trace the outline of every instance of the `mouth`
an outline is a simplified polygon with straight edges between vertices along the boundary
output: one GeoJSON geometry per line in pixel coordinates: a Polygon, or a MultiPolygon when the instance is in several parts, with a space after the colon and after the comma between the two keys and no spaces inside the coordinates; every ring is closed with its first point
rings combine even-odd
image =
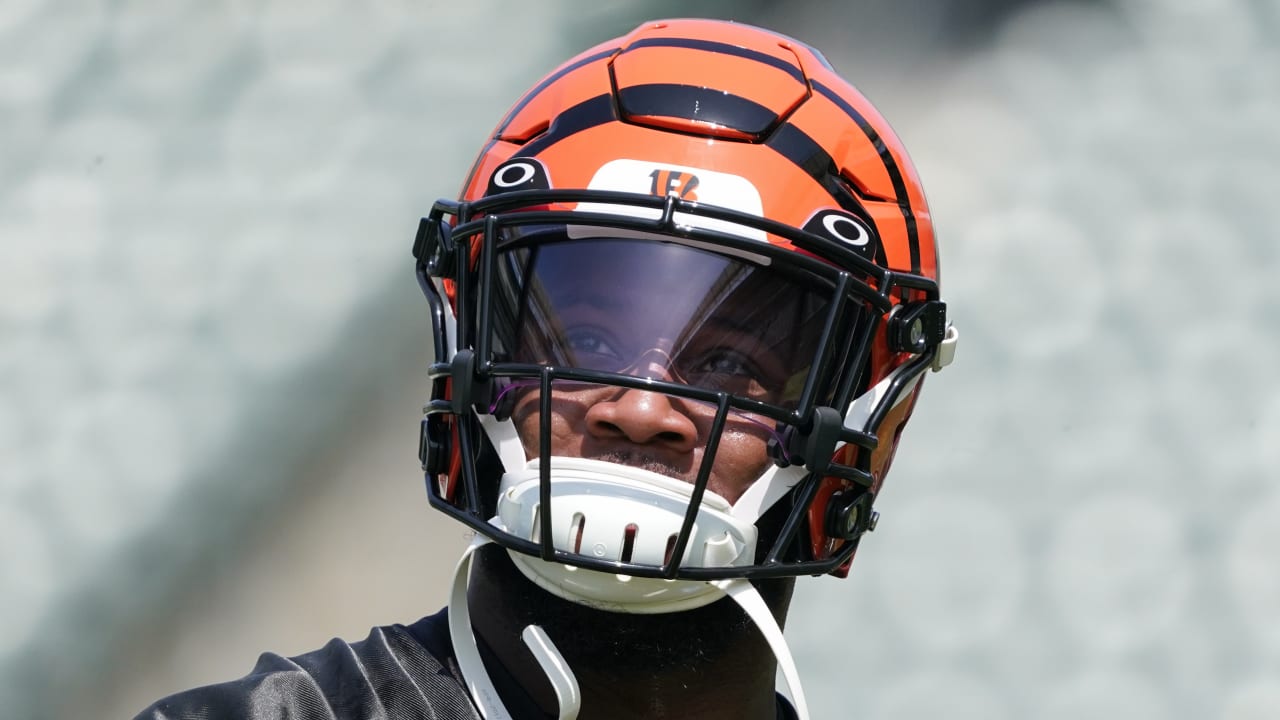
{"type": "Polygon", "coordinates": [[[688,482],[693,481],[688,468],[681,468],[671,462],[651,453],[631,450],[613,450],[594,454],[587,458],[627,466],[634,467],[688,482]]]}

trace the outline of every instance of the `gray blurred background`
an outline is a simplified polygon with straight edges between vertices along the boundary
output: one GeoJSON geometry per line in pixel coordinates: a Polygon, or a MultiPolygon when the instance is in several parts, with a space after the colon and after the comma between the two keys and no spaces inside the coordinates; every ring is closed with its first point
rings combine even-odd
{"type": "Polygon", "coordinates": [[[963,335],[956,364],[930,382],[879,506],[884,517],[846,580],[804,579],[788,630],[818,720],[1134,719],[1275,720],[1280,714],[1280,255],[1274,209],[1280,186],[1280,6],[1273,0],[754,2],[288,2],[284,0],[6,0],[0,4],[0,717],[127,717],[163,694],[245,674],[261,650],[293,654],[437,610],[465,532],[428,508],[415,456],[429,328],[408,255],[412,231],[434,197],[453,194],[484,136],[519,93],[560,61],[649,17],[704,14],[769,26],[815,45],[880,107],[910,148],[928,190],[943,246],[944,290],[963,335]]]}

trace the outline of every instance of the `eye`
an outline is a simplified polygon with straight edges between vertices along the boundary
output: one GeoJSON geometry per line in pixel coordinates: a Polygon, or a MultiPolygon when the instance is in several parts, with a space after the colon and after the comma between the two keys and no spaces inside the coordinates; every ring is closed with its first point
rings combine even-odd
{"type": "Polygon", "coordinates": [[[723,375],[745,377],[758,375],[751,361],[744,353],[726,348],[721,348],[703,354],[693,368],[692,375],[723,375]]]}
{"type": "Polygon", "coordinates": [[[572,351],[576,366],[602,370],[614,370],[621,360],[621,355],[609,334],[601,329],[593,326],[579,326],[567,330],[565,334],[565,345],[572,351]]]}
{"type": "Polygon", "coordinates": [[[747,353],[727,347],[718,347],[699,353],[694,361],[689,363],[685,378],[690,384],[713,390],[721,390],[745,397],[767,401],[776,393],[777,385],[747,353]]]}
{"type": "Polygon", "coordinates": [[[575,328],[566,332],[566,344],[576,352],[618,356],[603,333],[594,328],[575,328]]]}

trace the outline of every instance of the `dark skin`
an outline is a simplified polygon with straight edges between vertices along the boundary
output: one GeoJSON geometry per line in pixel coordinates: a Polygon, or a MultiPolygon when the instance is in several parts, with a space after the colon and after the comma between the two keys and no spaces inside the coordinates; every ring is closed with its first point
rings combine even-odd
{"type": "MultiPolygon", "coordinates": [[[[601,611],[561,599],[537,587],[517,570],[501,548],[490,546],[479,550],[468,594],[474,629],[508,673],[550,717],[556,717],[558,705],[549,681],[521,640],[520,634],[528,624],[542,625],[576,675],[582,694],[581,720],[616,720],[696,717],[711,720],[771,720],[776,717],[775,657],[758,630],[733,601],[726,598],[694,610],[652,616],[601,611]]],[[[596,458],[636,465],[691,481],[701,457],[709,422],[706,410],[662,394],[613,387],[596,387],[555,394],[552,427],[553,454],[596,458]]],[[[765,433],[744,422],[722,439],[709,489],[733,502],[768,464],[765,433]]],[[[517,402],[513,416],[529,454],[536,454],[537,396],[531,393],[517,402]]],[[[785,618],[795,581],[789,578],[755,583],[780,625],[785,618]]]]}
{"type": "MultiPolygon", "coordinates": [[[[695,718],[710,720],[772,720],[776,717],[775,676],[776,664],[771,650],[751,621],[728,597],[697,610],[661,615],[626,615],[597,610],[565,601],[536,587],[517,570],[501,548],[491,545],[479,550],[468,596],[476,633],[547,716],[556,717],[558,705],[549,681],[519,636],[527,624],[539,624],[546,630],[577,678],[582,696],[580,720],[621,720],[695,718]]],[[[785,617],[795,581],[789,578],[755,583],[780,624],[785,617]]]]}

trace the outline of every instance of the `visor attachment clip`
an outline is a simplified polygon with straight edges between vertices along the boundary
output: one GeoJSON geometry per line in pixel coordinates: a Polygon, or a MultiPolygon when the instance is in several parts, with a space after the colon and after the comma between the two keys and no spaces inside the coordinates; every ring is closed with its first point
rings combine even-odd
{"type": "Polygon", "coordinates": [[[843,429],[843,420],[838,411],[831,407],[819,406],[815,409],[808,432],[801,432],[790,426],[784,431],[783,440],[787,449],[787,459],[791,465],[802,465],[809,472],[819,475],[824,474],[829,468],[843,429]]]}
{"type": "Polygon", "coordinates": [[[878,521],[878,513],[873,511],[874,494],[867,490],[858,488],[839,490],[833,494],[829,502],[826,520],[826,533],[829,537],[851,541],[856,539],[864,533],[873,531],[878,521]]]}
{"type": "Polygon", "coordinates": [[[946,305],[942,301],[911,302],[895,307],[888,320],[887,333],[887,342],[891,351],[920,354],[941,343],[946,335],[946,305]]]}
{"type": "Polygon", "coordinates": [[[454,245],[451,239],[451,227],[434,213],[432,215],[421,219],[413,245],[413,255],[425,268],[429,276],[439,278],[452,278],[452,272],[455,266],[454,259],[454,245]]]}
{"type": "Polygon", "coordinates": [[[459,349],[450,363],[451,396],[450,400],[452,413],[464,416],[472,406],[481,406],[486,413],[491,402],[493,380],[487,375],[482,378],[478,375],[476,358],[472,350],[466,349],[459,349]]]}
{"type": "Polygon", "coordinates": [[[419,456],[423,470],[428,476],[433,477],[446,472],[449,458],[449,426],[443,414],[432,414],[424,417],[421,422],[420,433],[419,456]]]}

